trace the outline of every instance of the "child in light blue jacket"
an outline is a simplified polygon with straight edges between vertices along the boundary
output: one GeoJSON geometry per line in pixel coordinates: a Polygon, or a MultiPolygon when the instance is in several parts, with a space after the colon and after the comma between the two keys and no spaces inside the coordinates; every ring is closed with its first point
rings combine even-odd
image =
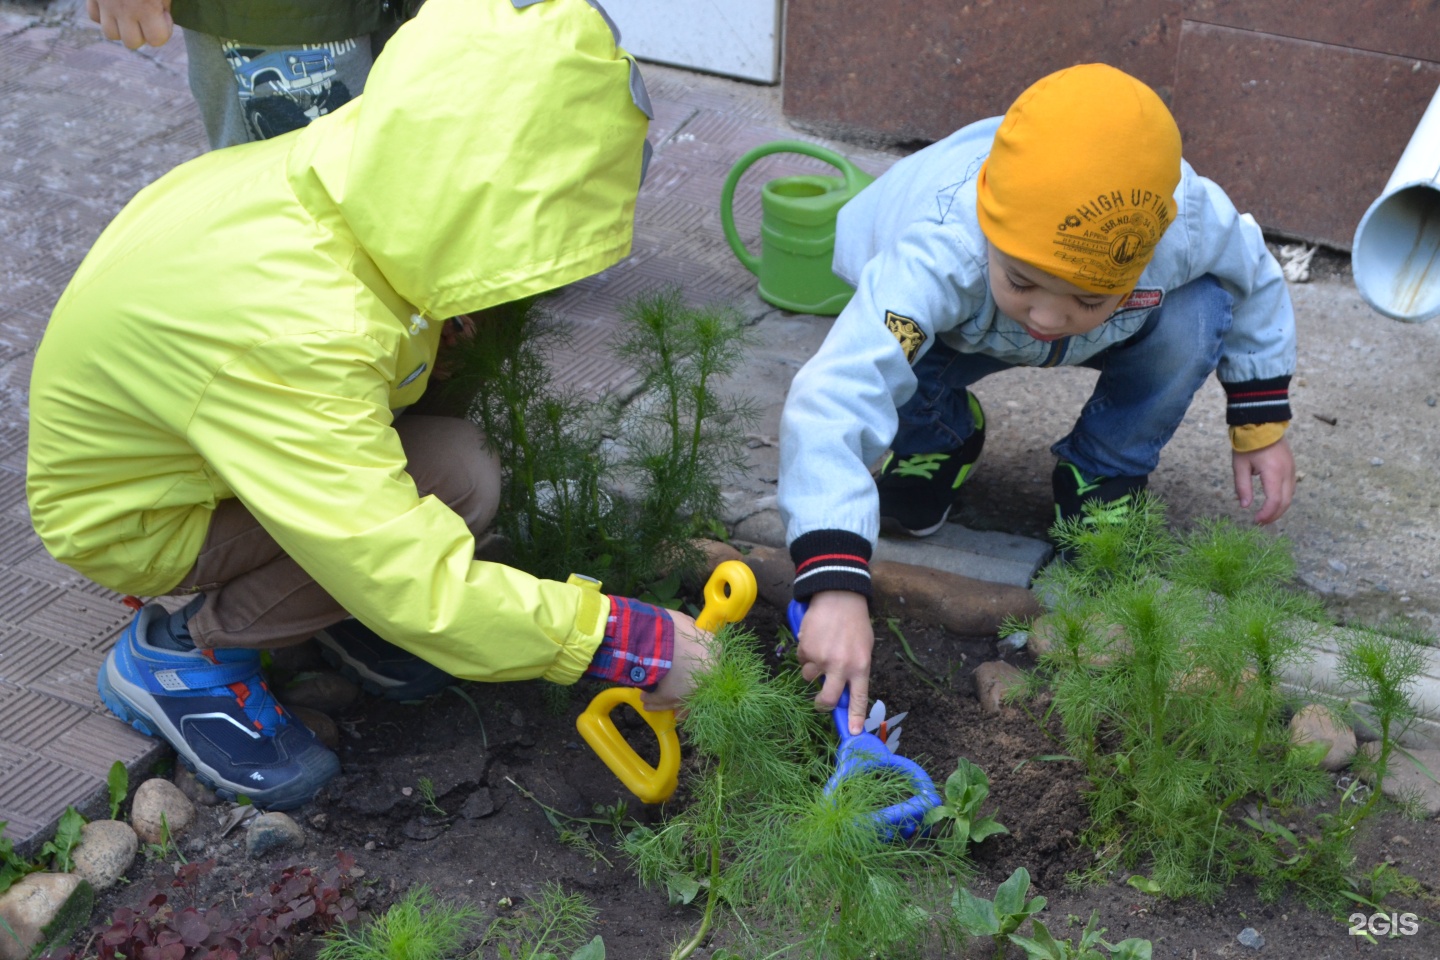
{"type": "Polygon", "coordinates": [[[811,602],[798,645],[804,674],[827,679],[816,703],[829,708],[849,683],[853,728],[865,714],[870,645],[868,558],[882,526],[921,537],[939,530],[983,446],[984,413],[968,386],[989,374],[1015,366],[1085,365],[1101,371],[1094,391],[1071,432],[1051,448],[1059,459],[1052,476],[1058,520],[1082,515],[1081,503],[1098,499],[1120,513],[1145,485],[1200,385],[1214,372],[1227,393],[1235,490],[1242,506],[1251,506],[1257,476],[1265,496],[1255,520],[1269,524],[1285,513],[1294,492],[1295,466],[1284,433],[1291,416],[1287,391],[1295,363],[1295,321],[1283,275],[1252,218],[1239,214],[1221,189],[1183,162],[1175,120],[1151,89],[1120,71],[1094,63],[1054,73],[1027,89],[1003,117],[977,122],[899,162],[841,210],[834,270],[858,289],[817,353],[794,378],[781,423],[779,501],[796,570],[795,596],[811,602]],[[877,481],[868,470],[888,450],[877,481]]]}

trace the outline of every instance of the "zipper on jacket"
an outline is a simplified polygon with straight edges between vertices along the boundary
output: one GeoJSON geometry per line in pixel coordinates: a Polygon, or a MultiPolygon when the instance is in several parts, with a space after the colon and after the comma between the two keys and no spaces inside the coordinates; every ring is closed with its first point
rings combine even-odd
{"type": "Polygon", "coordinates": [[[1039,365],[1042,367],[1052,367],[1059,364],[1065,355],[1066,348],[1069,338],[1066,337],[1051,343],[1046,359],[1039,365]]]}

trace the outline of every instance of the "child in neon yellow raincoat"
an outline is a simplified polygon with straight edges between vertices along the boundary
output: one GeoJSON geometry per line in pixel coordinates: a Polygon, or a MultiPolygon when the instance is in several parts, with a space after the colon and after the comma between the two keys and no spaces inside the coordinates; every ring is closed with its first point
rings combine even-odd
{"type": "Polygon", "coordinates": [[[628,254],[650,106],[637,71],[600,10],[585,0],[431,0],[385,49],[362,97],[296,133],[201,156],[141,191],[101,236],[59,301],[36,357],[31,388],[27,495],[35,528],[54,557],[114,591],[147,596],[190,591],[198,597],[175,615],[147,604],[108,656],[98,681],[105,701],[119,717],[166,739],[222,795],[244,794],[263,807],[286,809],[307,802],[338,769],[338,760],[273,702],[260,674],[258,650],[318,637],[367,682],[404,699],[455,677],[495,681],[539,677],[570,684],[585,672],[648,688],[647,706],[670,707],[686,690],[699,639],[690,618],[475,559],[475,535],[494,515],[499,468],[467,421],[395,416],[425,391],[446,319],[551,289],[600,271],[628,254]]]}

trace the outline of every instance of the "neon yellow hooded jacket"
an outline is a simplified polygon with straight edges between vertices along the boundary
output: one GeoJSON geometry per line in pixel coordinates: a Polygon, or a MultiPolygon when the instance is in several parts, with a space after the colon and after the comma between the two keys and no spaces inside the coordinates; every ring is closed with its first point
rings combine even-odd
{"type": "Polygon", "coordinates": [[[27,496],[35,528],[54,557],[110,589],[152,597],[173,590],[194,564],[218,501],[238,496],[283,548],[352,614],[385,637],[461,678],[503,680],[537,677],[570,683],[584,671],[602,637],[609,602],[598,594],[474,559],[474,539],[460,518],[432,496],[421,500],[408,474],[391,413],[421,396],[434,363],[442,319],[551,289],[597,272],[629,254],[649,103],[603,14],[583,0],[430,0],[379,56],[362,97],[294,134],[207,154],[176,169],[137,195],[99,238],[57,305],[36,357],[31,386],[27,496]]]}

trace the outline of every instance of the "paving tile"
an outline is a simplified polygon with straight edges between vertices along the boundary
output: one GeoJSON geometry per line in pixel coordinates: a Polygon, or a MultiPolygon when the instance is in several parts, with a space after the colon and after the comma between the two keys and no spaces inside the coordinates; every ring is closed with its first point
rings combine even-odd
{"type": "Polygon", "coordinates": [[[26,690],[0,701],[0,730],[5,730],[4,739],[9,743],[28,750],[41,751],[48,744],[76,724],[91,711],[73,704],[26,690]]]}
{"type": "Polygon", "coordinates": [[[28,684],[29,689],[65,703],[79,707],[112,723],[120,724],[118,720],[109,714],[99,695],[97,684],[98,675],[106,655],[98,651],[63,648],[51,641],[52,653],[55,657],[46,671],[28,684]]]}
{"type": "Polygon", "coordinates": [[[131,767],[146,761],[152,761],[168,749],[158,741],[141,734],[112,716],[105,714],[87,716],[55,741],[53,756],[67,767],[77,770],[91,778],[99,786],[103,785],[113,763],[118,760],[131,767]]]}
{"type": "Polygon", "coordinates": [[[26,618],[62,596],[66,591],[60,587],[9,570],[0,575],[0,624],[17,625],[26,618]]]}
{"type": "Polygon", "coordinates": [[[123,605],[76,590],[65,590],[47,604],[14,621],[14,625],[56,642],[92,650],[108,650],[115,637],[133,616],[133,612],[123,605]]]}

